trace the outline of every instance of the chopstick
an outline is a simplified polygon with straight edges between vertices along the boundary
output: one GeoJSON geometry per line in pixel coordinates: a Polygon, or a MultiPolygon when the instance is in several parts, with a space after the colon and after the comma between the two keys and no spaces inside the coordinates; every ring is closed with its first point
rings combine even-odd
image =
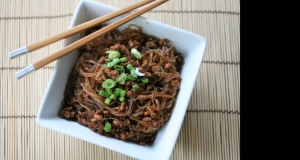
{"type": "Polygon", "coordinates": [[[77,41],[69,45],[55,53],[33,64],[32,64],[16,73],[16,77],[19,79],[32,72],[58,59],[76,49],[80,47],[98,37],[106,33],[135,18],[156,7],[168,1],[169,0],[157,0],[137,11],[103,28],[85,37],[84,37],[77,41]]]}
{"type": "Polygon", "coordinates": [[[78,33],[82,31],[102,23],[109,20],[140,7],[145,5],[153,1],[154,0],[143,0],[141,1],[136,3],[132,5],[116,11],[111,13],[95,19],[84,23],[74,27],[68,30],[47,38],[38,42],[29,45],[18,49],[11,52],[9,52],[9,56],[11,60],[12,59],[28,52],[32,52],[38,49],[51,44],[57,41],[65,38],[78,33]]]}

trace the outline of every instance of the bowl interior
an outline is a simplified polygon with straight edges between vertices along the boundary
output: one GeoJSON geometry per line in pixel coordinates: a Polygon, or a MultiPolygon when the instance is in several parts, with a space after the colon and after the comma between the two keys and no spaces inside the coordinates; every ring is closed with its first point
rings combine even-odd
{"type": "MultiPolygon", "coordinates": [[[[139,17],[119,27],[122,30],[130,24],[136,24],[142,27],[144,33],[146,34],[155,36],[159,38],[166,38],[173,42],[176,49],[181,53],[185,60],[185,64],[181,72],[181,76],[182,80],[179,93],[177,97],[176,103],[169,120],[158,133],[153,145],[149,146],[140,146],[136,144],[123,141],[111,138],[107,138],[92,131],[88,128],[80,125],[78,123],[65,120],[58,117],[57,115],[61,107],[61,103],[63,99],[63,94],[68,78],[69,74],[76,63],[78,52],[74,51],[58,60],[55,67],[44,96],[37,116],[37,123],[47,128],[75,137],[104,147],[139,159],[169,159],[175,145],[177,138],[189,101],[193,88],[204,54],[206,46],[206,39],[198,35],[146,18],[139,17]]],[[[90,20],[117,10],[118,9],[98,2],[87,0],[83,0],[79,2],[70,25],[70,28],[90,20]]],[[[78,34],[65,39],[63,46],[64,47],[74,42],[80,38],[78,34]]],[[[125,16],[127,15],[124,15],[106,22],[107,25],[125,16]]]]}

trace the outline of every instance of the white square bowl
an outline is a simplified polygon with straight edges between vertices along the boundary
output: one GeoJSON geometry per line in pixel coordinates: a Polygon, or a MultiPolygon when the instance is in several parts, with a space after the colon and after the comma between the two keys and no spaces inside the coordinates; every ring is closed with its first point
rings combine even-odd
{"type": "MultiPolygon", "coordinates": [[[[177,97],[176,103],[172,111],[170,119],[165,124],[157,134],[156,139],[152,145],[142,146],[132,143],[112,138],[106,137],[94,132],[87,127],[81,125],[76,122],[72,122],[58,117],[58,113],[61,108],[61,103],[64,97],[63,93],[68,79],[69,74],[77,61],[78,52],[74,51],[59,59],[56,64],[47,88],[40,107],[38,113],[36,122],[40,125],[49,129],[98,145],[138,159],[161,160],[169,159],[173,150],[182,124],[200,67],[206,48],[206,39],[200,36],[181,29],[142,17],[139,17],[125,24],[118,29],[122,30],[130,24],[136,24],[142,27],[144,34],[151,35],[161,38],[166,38],[174,43],[175,48],[181,53],[185,60],[185,64],[181,72],[181,76],[182,80],[179,93],[177,97]]],[[[98,2],[87,0],[83,0],[79,2],[74,14],[69,28],[117,10],[118,9],[98,2]]],[[[78,34],[64,40],[63,48],[64,47],[74,42],[80,38],[78,34]]],[[[125,16],[125,15],[111,20],[105,23],[109,24],[125,16]]]]}

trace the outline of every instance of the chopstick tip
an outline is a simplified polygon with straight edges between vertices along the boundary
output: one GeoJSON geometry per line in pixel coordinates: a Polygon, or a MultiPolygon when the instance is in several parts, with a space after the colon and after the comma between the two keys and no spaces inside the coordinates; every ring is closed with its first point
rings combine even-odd
{"type": "Polygon", "coordinates": [[[17,72],[16,72],[15,76],[16,74],[17,79],[19,79],[30,73],[34,71],[35,69],[33,65],[31,65],[29,66],[25,68],[24,68],[17,72]]]}
{"type": "Polygon", "coordinates": [[[11,52],[10,51],[8,55],[10,59],[16,58],[17,57],[28,52],[28,48],[26,46],[21,48],[20,48],[11,52]]]}

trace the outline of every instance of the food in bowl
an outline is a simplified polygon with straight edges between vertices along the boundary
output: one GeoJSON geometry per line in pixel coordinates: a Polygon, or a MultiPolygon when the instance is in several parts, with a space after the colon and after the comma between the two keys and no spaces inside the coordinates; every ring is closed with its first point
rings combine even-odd
{"type": "MultiPolygon", "coordinates": [[[[78,49],[79,53],[79,58],[70,75],[64,93],[64,98],[62,102],[62,108],[58,115],[61,118],[75,121],[102,135],[136,143],[142,145],[151,145],[154,141],[157,133],[160,129],[170,118],[172,108],[174,107],[181,80],[180,76],[180,72],[184,64],[184,60],[180,53],[178,53],[172,43],[166,39],[162,39],[149,35],[143,34],[142,27],[132,24],[122,31],[115,29],[106,34],[101,36],[78,49]]],[[[82,32],[81,37],[86,36],[104,27],[106,25],[100,25],[82,32]]]]}

